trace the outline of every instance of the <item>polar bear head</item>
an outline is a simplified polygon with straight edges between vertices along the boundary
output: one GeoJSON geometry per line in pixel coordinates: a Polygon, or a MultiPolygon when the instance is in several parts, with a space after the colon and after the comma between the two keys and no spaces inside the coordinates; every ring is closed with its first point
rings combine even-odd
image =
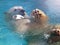
{"type": "Polygon", "coordinates": [[[11,8],[10,8],[7,13],[7,18],[10,20],[15,19],[16,20],[21,19],[25,17],[28,17],[25,11],[22,6],[15,6],[11,8]]]}

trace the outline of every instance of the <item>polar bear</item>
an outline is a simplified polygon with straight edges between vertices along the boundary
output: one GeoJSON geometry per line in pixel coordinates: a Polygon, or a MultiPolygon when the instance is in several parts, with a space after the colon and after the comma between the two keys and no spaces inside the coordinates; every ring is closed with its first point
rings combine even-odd
{"type": "MultiPolygon", "coordinates": [[[[45,25],[48,19],[47,15],[42,11],[40,9],[36,9],[32,11],[32,13],[31,13],[30,17],[26,13],[23,7],[20,6],[14,6],[14,7],[12,7],[11,9],[9,9],[6,16],[7,17],[8,21],[10,23],[12,24],[12,26],[14,26],[15,27],[15,30],[18,33],[26,36],[29,37],[29,39],[31,39],[30,36],[34,37],[34,35],[40,35],[40,32],[44,32],[46,28],[46,25],[45,25]],[[25,34],[26,34],[26,35],[25,34]]],[[[33,42],[31,41],[29,42],[30,45],[30,42],[33,42]]],[[[39,40],[39,39],[36,39],[39,40]]],[[[38,37],[39,38],[39,37],[38,37]]],[[[33,39],[34,40],[34,39],[33,39]]],[[[37,42],[36,43],[37,43],[37,42]]]]}
{"type": "Polygon", "coordinates": [[[14,28],[15,26],[15,31],[18,33],[22,34],[26,33],[27,28],[28,29],[30,21],[29,17],[26,12],[22,6],[15,6],[11,8],[10,8],[6,14],[6,19],[14,28]]]}
{"type": "Polygon", "coordinates": [[[17,15],[19,19],[19,17],[20,17],[24,18],[21,16],[27,17],[28,17],[27,13],[25,11],[22,6],[15,6],[11,8],[6,12],[5,13],[7,17],[6,18],[7,22],[8,21],[12,20],[12,16],[13,18],[17,17],[14,15],[17,15]],[[19,14],[20,16],[18,16],[19,14]]]}
{"type": "Polygon", "coordinates": [[[23,8],[24,7],[19,6],[15,6],[10,9],[9,10],[7,13],[7,16],[6,16],[8,20],[9,23],[10,21],[12,25],[15,26],[16,30],[15,28],[16,32],[17,32],[21,34],[25,34],[25,33],[29,35],[32,34],[33,35],[38,34],[43,31],[44,31],[43,28],[44,30],[46,26],[45,25],[48,19],[45,13],[39,9],[36,9],[32,11],[31,16],[32,17],[29,17],[23,8]],[[43,26],[45,27],[42,27],[43,26]]]}

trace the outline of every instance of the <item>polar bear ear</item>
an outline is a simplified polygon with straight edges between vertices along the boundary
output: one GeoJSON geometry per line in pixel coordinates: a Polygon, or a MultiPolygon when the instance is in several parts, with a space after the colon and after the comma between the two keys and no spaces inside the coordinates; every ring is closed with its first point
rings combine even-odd
{"type": "Polygon", "coordinates": [[[7,11],[9,12],[13,12],[15,9],[19,9],[22,10],[24,8],[21,6],[15,6],[11,8],[7,11]]]}
{"type": "Polygon", "coordinates": [[[23,9],[25,9],[21,6],[18,6],[18,8],[23,9]]]}

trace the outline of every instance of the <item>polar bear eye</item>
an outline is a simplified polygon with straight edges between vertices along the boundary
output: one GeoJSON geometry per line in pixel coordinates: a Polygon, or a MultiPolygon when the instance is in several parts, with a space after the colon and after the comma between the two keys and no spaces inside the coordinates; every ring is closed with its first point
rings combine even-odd
{"type": "Polygon", "coordinates": [[[17,9],[14,9],[15,12],[17,9]]]}

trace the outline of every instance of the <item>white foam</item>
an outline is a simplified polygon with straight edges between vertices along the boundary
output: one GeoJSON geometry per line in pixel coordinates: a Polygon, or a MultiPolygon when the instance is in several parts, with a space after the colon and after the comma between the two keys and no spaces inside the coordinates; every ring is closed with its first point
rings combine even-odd
{"type": "Polygon", "coordinates": [[[45,39],[47,39],[51,36],[49,34],[44,34],[45,39]]]}

